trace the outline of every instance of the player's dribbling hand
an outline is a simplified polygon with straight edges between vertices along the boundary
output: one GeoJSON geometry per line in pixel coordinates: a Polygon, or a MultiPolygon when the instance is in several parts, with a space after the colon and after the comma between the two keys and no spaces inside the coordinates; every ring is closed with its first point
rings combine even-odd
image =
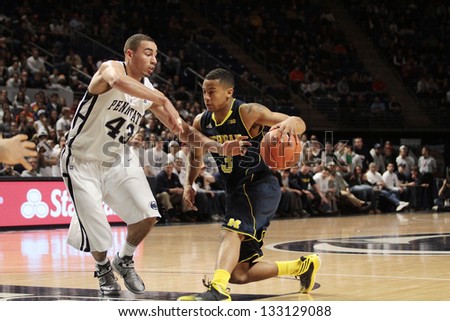
{"type": "Polygon", "coordinates": [[[298,144],[300,139],[299,136],[306,130],[303,120],[302,120],[298,117],[289,117],[283,121],[271,127],[270,130],[274,130],[278,131],[276,136],[279,141],[284,134],[286,134],[287,135],[294,140],[296,144],[298,144]]]}

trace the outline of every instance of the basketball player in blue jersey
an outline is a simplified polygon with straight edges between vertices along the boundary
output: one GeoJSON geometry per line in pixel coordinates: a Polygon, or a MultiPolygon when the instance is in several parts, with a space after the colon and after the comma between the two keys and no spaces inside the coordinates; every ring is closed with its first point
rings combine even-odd
{"type": "MultiPolygon", "coordinates": [[[[209,283],[204,282],[208,289],[205,293],[183,296],[177,299],[183,301],[230,301],[231,297],[227,291],[228,283],[243,284],[283,275],[300,277],[300,292],[307,293],[313,289],[316,274],[320,266],[319,255],[313,254],[291,261],[269,262],[261,261],[263,239],[271,220],[274,216],[281,196],[281,191],[277,180],[262,160],[259,151],[260,142],[264,134],[264,127],[269,126],[278,131],[278,137],[286,133],[297,140],[306,129],[304,121],[298,117],[290,117],[284,114],[273,112],[258,103],[245,103],[234,98],[234,77],[229,71],[218,68],[208,73],[203,82],[203,97],[207,110],[195,118],[193,126],[209,138],[221,142],[241,136],[248,136],[251,144],[245,148],[247,152],[234,156],[222,156],[213,153],[219,169],[226,183],[227,198],[225,218],[221,231],[221,242],[213,278],[209,283]]],[[[203,150],[194,147],[188,156],[187,179],[184,194],[185,202],[195,210],[195,195],[192,185],[199,173],[203,150]]]]}
{"type": "Polygon", "coordinates": [[[218,152],[225,153],[228,149],[219,143],[206,144],[209,140],[204,136],[188,135],[190,128],[181,118],[168,98],[152,86],[147,77],[151,75],[157,64],[157,47],[155,41],[146,35],[136,34],[127,39],[124,48],[125,61],[105,61],[93,77],[84,96],[77,107],[61,158],[61,170],[64,181],[73,201],[76,213],[72,218],[68,233],[67,243],[81,251],[90,252],[96,261],[95,276],[98,278],[101,292],[107,295],[117,295],[121,289],[113,270],[121,276],[128,290],[135,293],[145,292],[145,284],[134,269],[133,255],[137,247],[155,224],[160,216],[156,202],[137,157],[125,153],[125,146],[133,135],[138,131],[141,118],[148,109],[162,121],[165,126],[187,141],[196,140],[218,152]],[[126,241],[110,263],[106,253],[112,246],[112,238],[110,226],[104,213],[102,201],[109,205],[127,225],[126,241]]]}

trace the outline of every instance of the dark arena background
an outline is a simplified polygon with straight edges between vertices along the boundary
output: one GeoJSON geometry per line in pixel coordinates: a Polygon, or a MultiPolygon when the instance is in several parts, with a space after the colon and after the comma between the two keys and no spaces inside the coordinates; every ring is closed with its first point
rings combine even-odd
{"type": "MultiPolygon", "coordinates": [[[[449,173],[450,153],[450,6],[446,1],[304,0],[282,1],[61,1],[2,1],[0,17],[0,78],[1,102],[0,135],[7,138],[23,132],[40,147],[45,136],[48,148],[42,157],[58,158],[60,142],[93,75],[104,60],[122,60],[124,41],[134,33],[148,33],[158,44],[158,67],[150,79],[156,88],[168,96],[188,123],[205,109],[202,97],[202,81],[207,72],[218,67],[229,69],[236,78],[235,97],[248,102],[258,102],[273,111],[303,118],[307,126],[303,141],[302,164],[308,164],[311,177],[329,166],[333,183],[340,175],[352,188],[351,177],[355,166],[360,163],[364,175],[372,161],[377,163],[381,176],[391,162],[398,179],[404,182],[395,194],[402,206],[390,204],[377,190],[373,199],[354,191],[361,204],[349,203],[339,194],[327,193],[330,207],[303,200],[303,208],[280,207],[266,235],[263,249],[267,260],[289,260],[315,252],[323,259],[314,290],[309,294],[299,294],[299,280],[281,277],[245,285],[230,285],[231,297],[236,301],[450,301],[449,248],[450,222],[450,193],[440,191],[449,173]],[[33,70],[33,61],[41,59],[46,68],[33,70]],[[434,158],[435,166],[425,165],[434,158]]],[[[205,291],[201,281],[204,275],[212,277],[218,248],[222,212],[199,212],[158,223],[135,253],[136,269],[146,282],[147,292],[137,296],[124,288],[118,297],[107,298],[98,291],[98,280],[93,277],[94,261],[90,255],[76,251],[66,244],[67,227],[75,210],[56,165],[45,166],[39,157],[37,170],[42,176],[22,177],[23,167],[0,164],[0,301],[175,301],[180,295],[205,291]]],[[[149,162],[144,165],[151,188],[155,192],[155,173],[161,170],[161,162],[149,156],[159,140],[166,156],[183,149],[183,144],[148,112],[140,122],[141,152],[149,162]]],[[[126,228],[114,211],[105,204],[105,212],[113,228],[114,247],[108,255],[114,255],[125,240],[126,228]]],[[[210,201],[222,191],[220,185],[204,186],[210,201]]],[[[205,155],[206,172],[213,175],[217,172],[214,162],[205,155]]],[[[291,174],[296,179],[302,168],[291,174]]],[[[285,182],[279,171],[281,185],[285,182]]]]}

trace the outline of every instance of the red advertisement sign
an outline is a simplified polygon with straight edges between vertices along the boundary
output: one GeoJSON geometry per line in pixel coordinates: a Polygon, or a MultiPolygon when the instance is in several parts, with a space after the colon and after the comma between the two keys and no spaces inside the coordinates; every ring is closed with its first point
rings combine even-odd
{"type": "MultiPolygon", "coordinates": [[[[0,227],[41,226],[64,225],[69,224],[72,216],[75,215],[74,207],[70,195],[62,181],[0,181],[0,227]]],[[[121,219],[104,203],[105,214],[110,222],[121,222],[121,219]]]]}

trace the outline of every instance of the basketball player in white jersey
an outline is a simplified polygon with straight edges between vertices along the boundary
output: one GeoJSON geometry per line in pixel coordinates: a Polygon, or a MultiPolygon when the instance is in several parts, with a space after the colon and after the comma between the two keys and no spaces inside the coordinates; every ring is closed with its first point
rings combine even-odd
{"type": "Polygon", "coordinates": [[[160,216],[158,208],[142,169],[138,166],[133,166],[133,161],[126,156],[124,147],[139,128],[139,123],[148,108],[156,114],[164,113],[170,129],[178,133],[181,129],[181,119],[168,98],[152,86],[147,77],[151,75],[157,64],[157,47],[153,39],[145,35],[135,34],[127,40],[124,47],[125,61],[105,61],[93,77],[83,98],[80,102],[74,116],[70,130],[67,135],[67,143],[61,157],[61,170],[67,188],[71,195],[76,212],[72,219],[68,234],[68,243],[79,250],[91,253],[96,261],[96,272],[102,293],[109,295],[118,294],[121,289],[114,274],[112,268],[121,275],[127,288],[134,293],[141,293],[145,291],[145,285],[134,269],[133,255],[136,248],[154,225],[160,216]],[[104,213],[102,201],[109,205],[127,225],[127,240],[110,264],[106,253],[112,246],[112,238],[110,226],[104,213]],[[128,158],[126,167],[123,163],[124,157],[128,158]]]}
{"type": "MultiPolygon", "coordinates": [[[[83,98],[80,102],[74,116],[70,130],[67,135],[67,142],[61,156],[61,170],[64,181],[73,201],[76,213],[72,218],[68,234],[67,243],[81,251],[92,253],[96,263],[95,276],[99,279],[100,291],[106,295],[117,295],[121,289],[113,270],[121,276],[127,289],[134,293],[142,293],[146,290],[144,283],[134,269],[133,255],[137,247],[155,224],[160,216],[156,202],[137,157],[125,153],[125,145],[138,130],[140,121],[147,109],[162,121],[165,126],[187,141],[199,140],[203,143],[210,141],[205,137],[197,137],[198,133],[187,135],[192,128],[182,121],[178,113],[168,98],[152,86],[147,77],[154,71],[157,63],[157,46],[153,39],[144,34],[135,34],[128,39],[124,46],[125,61],[105,61],[93,77],[83,98]],[[109,205],[127,225],[126,241],[110,263],[106,253],[112,246],[112,238],[110,226],[104,213],[102,201],[109,205]]],[[[225,154],[234,153],[239,149],[239,142],[234,141],[228,145],[218,145],[214,142],[208,146],[225,154]]]]}

